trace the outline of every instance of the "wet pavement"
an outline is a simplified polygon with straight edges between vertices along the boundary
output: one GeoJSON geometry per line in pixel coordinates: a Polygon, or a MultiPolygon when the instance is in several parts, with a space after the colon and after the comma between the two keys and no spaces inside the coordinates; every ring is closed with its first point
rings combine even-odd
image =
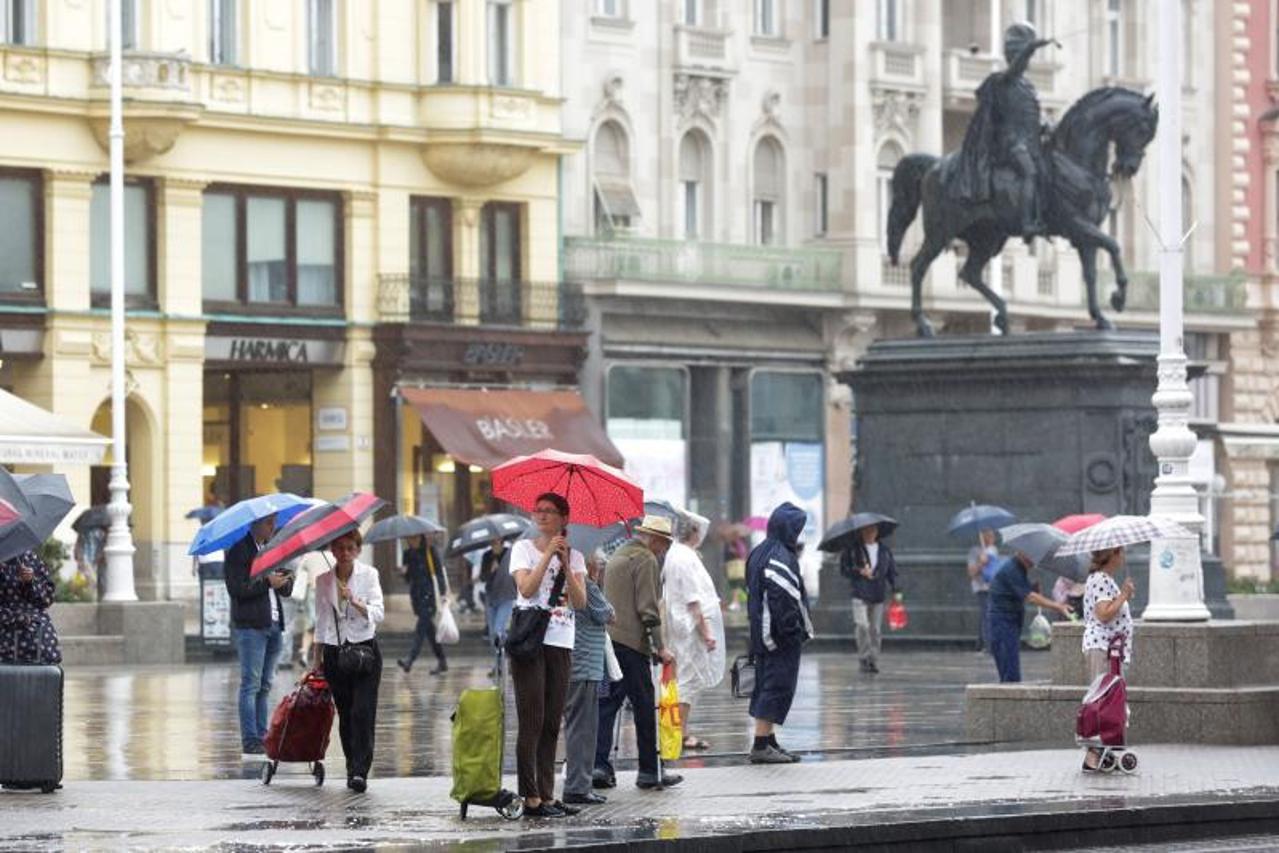
{"type": "Polygon", "coordinates": [[[445,777],[372,779],[368,793],[359,796],[334,783],[318,789],[301,773],[282,775],[269,787],[250,781],[137,782],[72,782],[55,795],[9,793],[0,796],[0,851],[38,851],[68,849],[313,850],[397,849],[526,850],[575,845],[645,846],[645,842],[683,840],[702,845],[716,839],[747,837],[751,846],[789,849],[826,831],[864,840],[893,831],[940,833],[973,836],[990,819],[1042,825],[1056,821],[1151,821],[1133,811],[1146,806],[1185,813],[1215,807],[1257,806],[1274,811],[1279,800],[1279,747],[1199,747],[1154,745],[1141,748],[1142,768],[1138,775],[1086,776],[1078,771],[1079,751],[1057,750],[813,761],[783,766],[732,766],[689,769],[682,787],[659,792],[639,791],[623,773],[607,804],[568,819],[507,821],[488,809],[474,808],[468,821],[460,821],[445,777]]]}
{"type": "MultiPolygon", "coordinates": [[[[67,672],[65,706],[65,776],[67,780],[204,780],[241,778],[256,774],[259,766],[241,761],[236,701],[238,669],[230,662],[167,667],[73,668],[67,672]]],[[[965,684],[996,681],[989,657],[958,650],[910,650],[885,653],[878,677],[860,674],[853,654],[826,650],[804,656],[796,699],[790,720],[779,736],[785,745],[812,758],[962,750],[964,742],[963,697],[965,684]]],[[[490,660],[476,657],[453,657],[450,671],[442,677],[429,676],[430,660],[424,660],[406,677],[388,656],[380,693],[373,777],[448,775],[451,757],[449,716],[462,688],[487,684],[490,660]]],[[[746,701],[731,698],[726,680],[720,687],[705,694],[692,710],[690,731],[712,743],[710,752],[686,759],[682,766],[708,766],[737,761],[750,745],[751,733],[746,701]]],[[[1023,666],[1027,680],[1046,679],[1049,663],[1047,653],[1024,653],[1023,666]]],[[[326,764],[330,777],[343,778],[340,745],[334,731],[326,764]]],[[[621,767],[635,755],[633,728],[626,717],[620,749],[621,767]]],[[[273,702],[290,689],[299,672],[282,668],[273,685],[273,702]]],[[[507,769],[513,771],[514,709],[508,681],[507,769]]]]}

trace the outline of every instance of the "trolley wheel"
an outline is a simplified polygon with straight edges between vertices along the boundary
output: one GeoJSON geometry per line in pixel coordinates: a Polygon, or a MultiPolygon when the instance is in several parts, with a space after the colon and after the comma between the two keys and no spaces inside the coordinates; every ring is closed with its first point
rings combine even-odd
{"type": "Polygon", "coordinates": [[[1134,773],[1138,766],[1138,758],[1136,754],[1131,752],[1126,752],[1120,757],[1119,764],[1121,770],[1126,773],[1134,773]]]}
{"type": "Polygon", "coordinates": [[[325,780],[325,768],[322,761],[318,761],[313,764],[312,773],[316,786],[322,786],[325,780]]]}
{"type": "Polygon", "coordinates": [[[507,820],[512,821],[520,819],[524,812],[524,802],[522,798],[516,795],[508,794],[508,799],[502,804],[497,806],[496,809],[501,816],[507,820]]]}
{"type": "Polygon", "coordinates": [[[63,787],[57,782],[51,782],[42,783],[40,787],[41,792],[45,794],[50,794],[63,787]]]}
{"type": "Polygon", "coordinates": [[[465,801],[460,803],[460,815],[459,813],[460,820],[465,820],[467,816],[469,803],[465,801]]]}
{"type": "Polygon", "coordinates": [[[264,785],[270,785],[278,767],[278,762],[268,760],[264,761],[260,773],[260,777],[264,785]]]}
{"type": "Polygon", "coordinates": [[[1114,753],[1108,751],[1103,753],[1102,757],[1097,768],[1104,773],[1113,773],[1117,768],[1118,764],[1118,760],[1114,753]]]}

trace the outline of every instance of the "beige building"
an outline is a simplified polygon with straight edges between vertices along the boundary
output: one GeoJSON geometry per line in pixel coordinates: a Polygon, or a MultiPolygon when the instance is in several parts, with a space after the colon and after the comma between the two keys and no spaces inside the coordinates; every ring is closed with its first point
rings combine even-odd
{"type": "MultiPolygon", "coordinates": [[[[559,297],[557,203],[559,158],[571,149],[560,129],[558,5],[554,0],[380,0],[125,0],[126,244],[128,439],[138,593],[145,598],[186,598],[196,589],[185,550],[197,524],[184,516],[202,503],[280,489],[326,497],[372,487],[403,509],[443,514],[478,497],[467,478],[471,465],[449,456],[452,439],[435,436],[411,407],[397,404],[402,386],[573,384],[584,340],[559,297]]],[[[109,433],[106,1],[102,0],[5,0],[5,44],[0,47],[0,189],[5,226],[0,261],[0,384],[74,422],[109,433]]],[[[106,467],[66,470],[82,503],[106,501],[106,467]]]]}

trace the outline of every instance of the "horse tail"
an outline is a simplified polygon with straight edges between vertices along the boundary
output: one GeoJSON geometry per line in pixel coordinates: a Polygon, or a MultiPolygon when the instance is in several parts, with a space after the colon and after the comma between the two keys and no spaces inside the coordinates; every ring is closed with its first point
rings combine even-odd
{"type": "Polygon", "coordinates": [[[891,181],[891,193],[892,199],[887,222],[888,249],[891,263],[898,266],[900,249],[905,232],[915,217],[921,202],[921,188],[923,177],[938,161],[937,157],[927,154],[913,154],[901,158],[895,167],[891,181]]]}

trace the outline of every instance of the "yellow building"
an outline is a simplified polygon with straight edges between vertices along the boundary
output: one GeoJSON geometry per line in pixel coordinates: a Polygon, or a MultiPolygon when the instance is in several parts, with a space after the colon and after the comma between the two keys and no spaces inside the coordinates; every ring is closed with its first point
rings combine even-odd
{"type": "MultiPolygon", "coordinates": [[[[129,458],[139,596],[177,599],[195,594],[186,546],[197,526],[186,513],[213,498],[225,501],[280,488],[329,497],[374,486],[403,509],[448,514],[447,499],[472,502],[469,461],[449,457],[452,438],[435,436],[399,394],[403,387],[573,385],[585,340],[559,293],[557,205],[559,158],[572,149],[560,131],[559,4],[553,0],[165,0],[125,0],[126,257],[129,458]]],[[[5,43],[0,50],[0,337],[0,385],[79,424],[109,433],[106,1],[102,0],[5,0],[5,43]]],[[[82,503],[106,501],[106,467],[66,470],[82,503]]]]}

